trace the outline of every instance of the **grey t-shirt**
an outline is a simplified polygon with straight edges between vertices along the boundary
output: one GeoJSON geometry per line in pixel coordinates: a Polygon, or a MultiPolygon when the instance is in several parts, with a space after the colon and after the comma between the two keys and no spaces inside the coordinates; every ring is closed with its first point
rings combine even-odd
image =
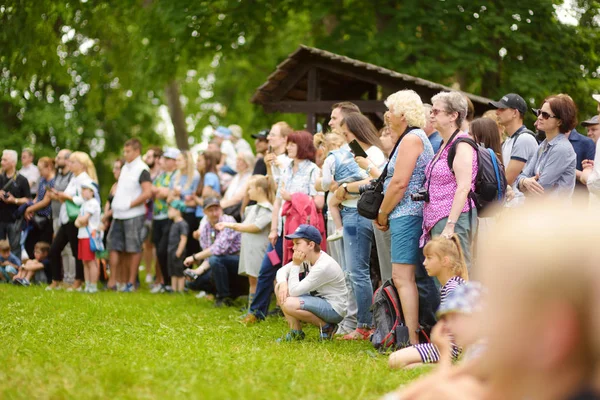
{"type": "MultiPolygon", "coordinates": [[[[60,172],[56,174],[55,181],[54,189],[59,192],[63,192],[67,187],[69,183],[72,178],[72,172],[67,172],[69,173],[63,175],[60,172]]],[[[51,203],[52,213],[52,218],[58,220],[60,212],[61,202],[57,200],[53,200],[51,203]]]]}
{"type": "Polygon", "coordinates": [[[189,227],[185,220],[181,220],[181,221],[173,223],[169,231],[168,244],[168,253],[170,257],[174,257],[180,242],[180,236],[183,235],[187,236],[189,232],[189,227]]]}

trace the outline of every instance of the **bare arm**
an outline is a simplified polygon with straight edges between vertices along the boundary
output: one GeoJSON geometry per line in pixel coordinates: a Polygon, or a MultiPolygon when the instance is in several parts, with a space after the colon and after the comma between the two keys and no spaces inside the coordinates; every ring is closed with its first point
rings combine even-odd
{"type": "Polygon", "coordinates": [[[136,199],[131,202],[130,207],[133,208],[146,203],[146,201],[150,199],[152,196],[152,183],[148,181],[149,182],[143,182],[141,185],[142,189],[142,193],[136,199]]]}
{"type": "Polygon", "coordinates": [[[525,166],[525,162],[513,159],[511,159],[508,164],[506,168],[506,176],[508,184],[511,185],[515,182],[516,179],[522,171],[525,166]]]}
{"type": "Polygon", "coordinates": [[[229,228],[239,232],[250,233],[257,233],[261,232],[261,230],[257,225],[253,224],[236,223],[230,222],[223,222],[218,224],[217,228],[229,228]]]}

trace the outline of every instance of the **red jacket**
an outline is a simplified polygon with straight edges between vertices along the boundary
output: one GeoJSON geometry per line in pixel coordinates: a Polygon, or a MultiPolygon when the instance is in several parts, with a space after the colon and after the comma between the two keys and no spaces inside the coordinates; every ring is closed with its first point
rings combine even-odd
{"type": "MultiPolygon", "coordinates": [[[[291,201],[286,201],[282,210],[282,216],[286,218],[284,228],[284,236],[294,233],[298,226],[304,224],[308,224],[317,228],[321,234],[322,240],[320,245],[322,250],[326,252],[326,237],[324,219],[322,214],[317,210],[313,200],[310,196],[302,193],[293,193],[291,201]]],[[[283,260],[282,265],[285,265],[291,261],[293,256],[293,242],[284,238],[283,245],[283,260]]]]}

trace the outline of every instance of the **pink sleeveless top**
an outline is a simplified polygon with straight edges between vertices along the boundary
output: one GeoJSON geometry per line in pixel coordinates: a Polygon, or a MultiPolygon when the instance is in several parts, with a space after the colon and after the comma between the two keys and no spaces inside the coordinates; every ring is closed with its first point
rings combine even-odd
{"type": "MultiPolygon", "coordinates": [[[[423,211],[423,234],[420,240],[420,247],[424,246],[430,238],[430,231],[435,225],[439,221],[449,216],[454,198],[457,188],[457,182],[455,177],[448,165],[448,153],[453,142],[460,137],[469,137],[468,134],[460,132],[449,145],[444,148],[438,160],[433,159],[427,165],[425,170],[426,174],[425,188],[429,187],[429,193],[430,201],[425,203],[423,211]]],[[[475,182],[478,169],[478,163],[476,150],[472,149],[473,153],[471,191],[475,191],[475,182]]],[[[469,201],[474,210],[475,206],[472,200],[468,199],[462,211],[463,213],[469,211],[469,201]]]]}

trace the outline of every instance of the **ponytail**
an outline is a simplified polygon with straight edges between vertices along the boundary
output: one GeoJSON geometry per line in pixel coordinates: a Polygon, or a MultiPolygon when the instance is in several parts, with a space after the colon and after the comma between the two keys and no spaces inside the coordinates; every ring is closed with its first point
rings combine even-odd
{"type": "Polygon", "coordinates": [[[467,264],[466,263],[459,236],[455,232],[448,240],[452,242],[456,248],[457,254],[458,255],[452,262],[452,268],[455,274],[460,277],[467,282],[469,280],[467,264]]]}

